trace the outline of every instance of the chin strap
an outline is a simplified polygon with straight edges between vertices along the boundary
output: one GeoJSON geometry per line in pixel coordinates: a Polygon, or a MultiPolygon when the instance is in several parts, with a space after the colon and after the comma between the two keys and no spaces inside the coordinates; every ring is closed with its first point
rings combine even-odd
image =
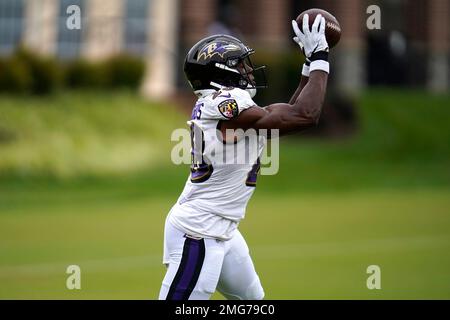
{"type": "Polygon", "coordinates": [[[218,89],[223,89],[227,87],[222,85],[221,85],[215,82],[211,81],[210,84],[212,86],[218,89]]]}
{"type": "Polygon", "coordinates": [[[211,89],[201,89],[203,90],[198,90],[194,91],[194,93],[197,97],[202,98],[200,97],[204,97],[216,91],[217,90],[211,89]]]}
{"type": "MultiPolygon", "coordinates": [[[[257,89],[249,84],[246,89],[243,90],[247,91],[250,95],[252,99],[256,94],[257,92],[257,89]]],[[[212,82],[211,80],[210,85],[220,90],[226,88],[226,86],[221,85],[215,82],[212,82]]],[[[199,90],[195,92],[199,97],[201,95],[203,90],[199,90]]]]}

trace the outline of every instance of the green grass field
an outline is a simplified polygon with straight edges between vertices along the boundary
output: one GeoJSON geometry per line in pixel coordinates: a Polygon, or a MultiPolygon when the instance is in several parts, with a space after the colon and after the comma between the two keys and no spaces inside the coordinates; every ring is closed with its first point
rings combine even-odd
{"type": "MultiPolygon", "coordinates": [[[[450,129],[447,124],[450,113],[448,96],[429,96],[423,93],[380,91],[371,91],[361,97],[361,130],[354,138],[336,142],[286,139],[281,146],[280,172],[276,175],[259,177],[257,189],[240,228],[248,243],[268,299],[450,299],[450,129]],[[368,265],[378,265],[381,269],[381,290],[367,290],[368,265]]],[[[171,128],[184,125],[184,116],[160,105],[150,105],[131,95],[120,93],[111,96],[88,94],[67,94],[39,101],[23,98],[0,98],[0,128],[15,140],[0,143],[0,272],[0,299],[156,299],[165,270],[161,263],[164,218],[182,189],[188,167],[170,165],[169,158],[171,128]],[[137,151],[127,162],[122,142],[131,141],[135,135],[140,142],[149,139],[159,150],[153,160],[151,149],[141,157],[137,151]],[[99,163],[114,158],[110,153],[96,153],[91,134],[100,145],[104,142],[123,156],[106,170],[95,171],[99,163]],[[68,290],[66,268],[73,264],[81,266],[81,290],[68,290]],[[37,150],[52,150],[53,156],[43,152],[32,154],[21,162],[15,161],[31,144],[37,150]],[[94,156],[80,163],[80,154],[87,150],[94,156]],[[59,148],[61,144],[75,159],[66,159],[59,148]],[[128,118],[122,117],[124,104],[133,110],[128,118]],[[67,112],[72,112],[77,121],[65,123],[67,112]],[[32,108],[28,118],[23,109],[32,108]],[[65,138],[58,143],[58,131],[65,138]],[[85,142],[78,144],[72,142],[78,138],[85,142]],[[130,140],[113,139],[123,136],[130,140]],[[68,110],[60,111],[63,104],[68,110]]],[[[139,146],[131,145],[132,150],[140,150],[139,146]]]]}
{"type": "MultiPolygon", "coordinates": [[[[269,299],[345,299],[352,298],[407,299],[450,298],[450,221],[448,210],[450,203],[449,193],[424,190],[411,192],[354,192],[343,194],[317,194],[268,197],[257,194],[249,206],[248,215],[241,229],[248,242],[269,299]],[[381,266],[382,289],[371,291],[366,288],[366,268],[373,264],[381,266]]],[[[161,257],[164,216],[174,200],[169,197],[161,198],[151,197],[118,199],[116,194],[78,194],[73,201],[52,203],[53,194],[41,194],[43,199],[39,205],[23,206],[3,210],[0,229],[2,240],[0,249],[2,254],[0,298],[24,298],[149,299],[156,298],[164,272],[161,257]],[[82,271],[82,290],[69,291],[65,286],[67,265],[78,264],[82,271]]]]}

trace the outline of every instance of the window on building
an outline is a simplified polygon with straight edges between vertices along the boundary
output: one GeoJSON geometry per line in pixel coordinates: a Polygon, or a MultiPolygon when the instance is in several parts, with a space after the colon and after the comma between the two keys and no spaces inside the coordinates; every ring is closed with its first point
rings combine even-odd
{"type": "Polygon", "coordinates": [[[23,29],[24,0],[0,0],[0,54],[8,54],[12,52],[20,42],[22,37],[23,29]]]}
{"type": "Polygon", "coordinates": [[[143,56],[147,53],[148,37],[148,26],[149,4],[150,0],[126,0],[125,17],[124,25],[125,31],[125,49],[129,52],[138,55],[143,56]]]}
{"type": "MultiPolygon", "coordinates": [[[[218,0],[217,5],[215,19],[208,27],[207,31],[208,35],[220,34],[225,34],[234,36],[242,39],[244,38],[241,31],[241,27],[247,27],[252,23],[251,18],[245,19],[248,21],[242,22],[242,13],[245,9],[246,4],[235,0],[218,0]]],[[[247,4],[249,3],[247,0],[247,4]]]]}
{"type": "Polygon", "coordinates": [[[68,59],[76,57],[80,54],[82,45],[82,37],[84,24],[85,18],[84,20],[85,10],[84,12],[85,4],[85,0],[60,0],[58,23],[58,41],[57,48],[58,56],[63,59],[68,59]],[[76,5],[80,7],[81,11],[81,29],[69,29],[67,26],[67,20],[70,16],[67,12],[67,8],[72,5],[76,5]]]}

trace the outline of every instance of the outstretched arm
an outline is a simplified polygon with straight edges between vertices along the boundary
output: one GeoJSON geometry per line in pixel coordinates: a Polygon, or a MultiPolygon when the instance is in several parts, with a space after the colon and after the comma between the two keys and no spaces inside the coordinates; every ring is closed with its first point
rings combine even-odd
{"type": "Polygon", "coordinates": [[[296,90],[293,95],[289,101],[289,104],[294,104],[294,103],[301,92],[308,82],[309,78],[309,73],[310,75],[309,68],[309,62],[305,60],[305,64],[303,66],[302,74],[300,82],[296,90]]]}
{"type": "Polygon", "coordinates": [[[311,72],[309,80],[293,104],[279,103],[270,105],[264,108],[256,107],[252,107],[242,112],[237,118],[230,121],[223,122],[221,127],[224,134],[226,129],[263,129],[280,129],[279,134],[283,135],[300,131],[306,128],[316,125],[319,119],[326,90],[328,75],[326,72],[318,70],[311,72]]]}
{"type": "MultiPolygon", "coordinates": [[[[310,59],[306,58],[302,68],[302,74],[301,79],[299,85],[293,95],[289,101],[289,104],[293,104],[299,95],[300,93],[306,85],[308,81],[310,73],[310,63],[311,63],[310,59]]],[[[303,44],[302,43],[297,35],[297,32],[301,32],[298,28],[297,24],[293,22],[293,25],[294,31],[296,35],[293,39],[299,46],[302,52],[305,53],[303,44]]]]}
{"type": "Polygon", "coordinates": [[[328,45],[325,38],[325,19],[318,14],[310,32],[308,24],[309,15],[305,15],[303,23],[303,33],[298,31],[297,35],[305,46],[305,53],[311,61],[309,78],[303,77],[299,87],[289,103],[279,103],[270,105],[264,108],[260,108],[256,106],[243,111],[237,118],[229,121],[223,122],[221,128],[223,133],[228,129],[280,129],[280,135],[296,132],[317,124],[320,116],[325,95],[329,71],[328,56],[328,45]]]}

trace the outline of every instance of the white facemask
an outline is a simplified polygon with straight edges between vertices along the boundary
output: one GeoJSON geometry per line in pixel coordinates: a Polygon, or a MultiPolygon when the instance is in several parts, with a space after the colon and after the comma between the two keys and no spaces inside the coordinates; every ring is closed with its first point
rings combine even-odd
{"type": "Polygon", "coordinates": [[[247,87],[245,90],[250,94],[251,98],[252,98],[256,95],[257,91],[257,89],[252,87],[249,83],[247,87]]]}

